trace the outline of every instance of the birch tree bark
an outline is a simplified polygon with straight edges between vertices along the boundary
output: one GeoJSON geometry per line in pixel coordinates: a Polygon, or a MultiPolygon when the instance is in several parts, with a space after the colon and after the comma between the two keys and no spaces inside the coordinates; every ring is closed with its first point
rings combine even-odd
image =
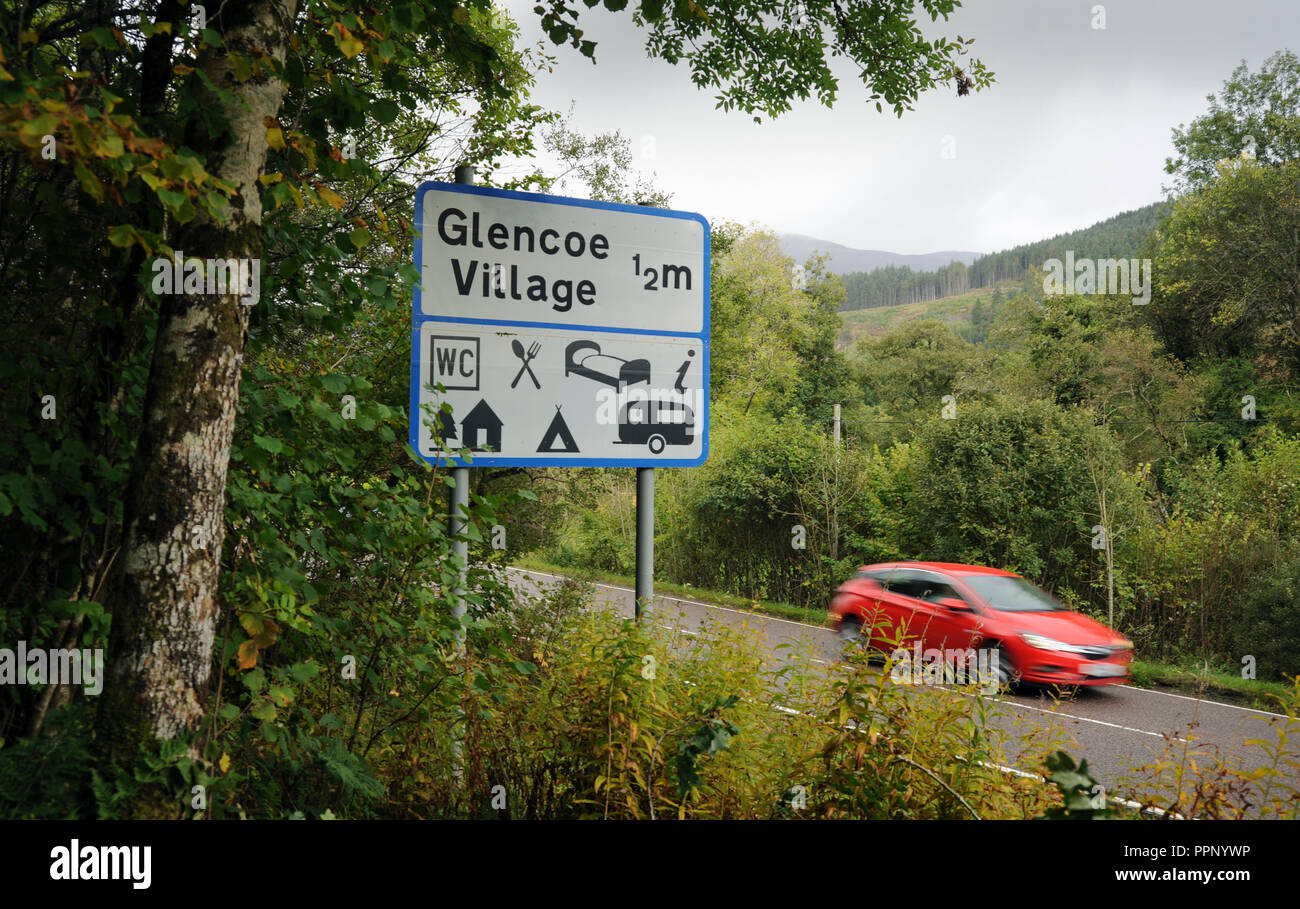
{"type": "MultiPolygon", "coordinates": [[[[126,525],[122,578],[114,609],[106,660],[107,680],[97,714],[96,737],[104,767],[129,765],[141,744],[170,739],[196,727],[206,707],[219,605],[216,599],[224,525],[225,485],[247,332],[248,312],[237,286],[224,294],[178,293],[162,296],[141,434],[126,495],[126,525]]],[[[204,156],[209,173],[239,188],[222,220],[211,219],[202,212],[174,232],[173,247],[187,258],[260,261],[262,208],[257,179],[264,170],[268,150],[266,118],[277,116],[285,90],[281,73],[298,0],[227,2],[210,12],[208,26],[223,35],[224,47],[204,48],[195,65],[224,95],[191,80],[207,122],[194,115],[186,126],[186,144],[204,156]],[[237,81],[230,54],[248,54],[263,64],[250,80],[237,81]]],[[[182,808],[151,803],[146,797],[133,810],[143,816],[165,816],[182,808]]]]}

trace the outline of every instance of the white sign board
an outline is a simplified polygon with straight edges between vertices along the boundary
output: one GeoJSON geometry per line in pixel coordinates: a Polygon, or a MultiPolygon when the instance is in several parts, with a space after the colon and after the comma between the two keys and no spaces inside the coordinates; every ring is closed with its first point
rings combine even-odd
{"type": "Polygon", "coordinates": [[[429,462],[462,466],[697,466],[708,454],[709,318],[709,226],[698,214],[450,184],[424,183],[417,192],[415,264],[421,275],[413,306],[410,443],[429,462]]]}

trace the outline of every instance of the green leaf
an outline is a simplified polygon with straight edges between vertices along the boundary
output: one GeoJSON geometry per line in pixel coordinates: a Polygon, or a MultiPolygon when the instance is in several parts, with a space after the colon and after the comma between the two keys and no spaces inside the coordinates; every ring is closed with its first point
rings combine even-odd
{"type": "Polygon", "coordinates": [[[92,29],[87,33],[92,41],[101,48],[105,49],[116,50],[118,47],[118,43],[111,29],[101,26],[92,29]]]}
{"type": "Polygon", "coordinates": [[[314,663],[304,662],[294,664],[290,667],[289,672],[292,678],[296,681],[302,683],[306,683],[315,679],[320,674],[320,667],[314,663]]]}
{"type": "Polygon", "coordinates": [[[37,116],[23,123],[19,128],[19,134],[30,144],[36,144],[42,141],[45,135],[53,133],[58,124],[58,119],[54,114],[46,113],[37,116]]]}
{"type": "Polygon", "coordinates": [[[261,448],[269,453],[274,454],[281,452],[284,448],[283,444],[279,439],[254,434],[254,442],[261,448]]]}
{"type": "Polygon", "coordinates": [[[130,246],[137,241],[137,235],[134,226],[124,224],[115,226],[110,228],[108,236],[109,241],[112,245],[125,248],[130,246]]]}
{"type": "Polygon", "coordinates": [[[80,161],[76,161],[73,170],[83,190],[98,202],[103,202],[103,188],[99,179],[80,161]]]}
{"type": "Polygon", "coordinates": [[[349,59],[356,57],[364,48],[364,43],[360,40],[354,37],[336,38],[338,46],[345,56],[349,59]]]}

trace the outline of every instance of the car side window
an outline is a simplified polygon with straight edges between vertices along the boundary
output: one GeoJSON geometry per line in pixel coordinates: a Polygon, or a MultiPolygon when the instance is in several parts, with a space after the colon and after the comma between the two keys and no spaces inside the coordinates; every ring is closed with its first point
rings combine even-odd
{"type": "Polygon", "coordinates": [[[965,601],[952,585],[931,573],[905,569],[896,572],[892,575],[887,589],[891,592],[904,596],[929,602],[936,602],[945,598],[953,598],[965,601]]]}
{"type": "Polygon", "coordinates": [[[880,572],[876,578],[883,588],[889,592],[897,592],[899,585],[902,581],[902,574],[896,570],[880,572]]]}
{"type": "Polygon", "coordinates": [[[949,584],[942,582],[934,582],[928,586],[927,590],[923,592],[921,598],[930,602],[937,602],[943,599],[956,599],[965,601],[963,597],[949,584]]]}
{"type": "Polygon", "coordinates": [[[890,592],[899,595],[912,598],[920,598],[925,592],[927,585],[923,579],[915,572],[903,569],[896,571],[891,575],[886,589],[890,592]]]}
{"type": "Polygon", "coordinates": [[[925,582],[919,579],[912,578],[902,581],[898,588],[898,592],[911,598],[920,599],[925,595],[927,588],[925,582]]]}

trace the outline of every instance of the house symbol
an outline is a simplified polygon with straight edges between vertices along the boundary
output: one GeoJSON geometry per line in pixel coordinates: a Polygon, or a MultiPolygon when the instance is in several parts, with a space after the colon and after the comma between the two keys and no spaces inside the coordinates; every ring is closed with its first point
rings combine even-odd
{"type": "Polygon", "coordinates": [[[463,420],[461,424],[463,444],[473,451],[501,451],[502,428],[503,424],[501,420],[486,403],[485,399],[481,399],[463,420]],[[486,431],[486,443],[481,444],[479,438],[480,431],[486,431]]]}

